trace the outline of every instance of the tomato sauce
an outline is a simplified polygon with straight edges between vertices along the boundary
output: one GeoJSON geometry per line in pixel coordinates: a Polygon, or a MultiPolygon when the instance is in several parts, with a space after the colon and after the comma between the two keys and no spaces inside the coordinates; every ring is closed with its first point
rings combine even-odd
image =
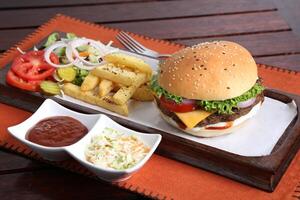
{"type": "Polygon", "coordinates": [[[80,122],[72,117],[64,116],[58,116],[54,117],[51,117],[43,120],[37,123],[27,134],[27,139],[32,142],[45,146],[52,147],[58,147],[67,146],[73,144],[79,140],[88,133],[88,129],[80,122]]]}

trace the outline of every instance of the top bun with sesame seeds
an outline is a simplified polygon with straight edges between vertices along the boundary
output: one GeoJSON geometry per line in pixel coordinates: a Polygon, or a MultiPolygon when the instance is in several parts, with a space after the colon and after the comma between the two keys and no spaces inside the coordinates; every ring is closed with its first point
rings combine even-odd
{"type": "Polygon", "coordinates": [[[216,42],[207,42],[183,49],[177,52],[167,59],[160,63],[160,69],[158,77],[158,82],[160,86],[169,92],[187,99],[206,100],[221,100],[221,101],[239,96],[252,88],[258,79],[258,75],[256,63],[248,50],[236,43],[227,41],[218,41],[216,42]]]}

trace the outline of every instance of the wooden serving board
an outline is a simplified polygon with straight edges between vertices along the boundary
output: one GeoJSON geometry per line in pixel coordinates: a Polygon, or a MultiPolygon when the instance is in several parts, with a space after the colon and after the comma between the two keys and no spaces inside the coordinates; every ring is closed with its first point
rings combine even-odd
{"type": "MultiPolygon", "coordinates": [[[[300,118],[296,117],[290,124],[272,151],[271,155],[258,157],[247,157],[238,155],[221,150],[167,133],[153,128],[140,125],[128,120],[104,113],[116,121],[123,125],[133,129],[145,132],[153,132],[160,133],[163,137],[162,141],[157,152],[158,154],[202,168],[233,179],[256,187],[268,191],[273,191],[284,173],[290,162],[296,153],[299,147],[300,137],[300,118]]],[[[10,65],[0,71],[0,101],[7,104],[32,112],[35,112],[45,99],[49,97],[36,93],[27,92],[7,85],[5,81],[5,77],[10,65]]],[[[271,90],[265,90],[265,96],[278,100],[284,103],[289,103],[294,100],[296,104],[299,114],[300,102],[300,97],[282,92],[271,90]]],[[[50,98],[69,108],[86,113],[101,113],[99,111],[72,103],[64,101],[55,97],[50,98]]]]}
{"type": "MultiPolygon", "coordinates": [[[[130,128],[145,132],[153,132],[160,133],[163,137],[161,144],[159,146],[157,153],[164,156],[211,171],[249,185],[268,191],[273,191],[284,173],[290,162],[298,150],[300,141],[300,120],[297,116],[290,124],[274,148],[271,154],[267,156],[255,157],[247,157],[238,155],[221,150],[167,133],[163,131],[150,127],[141,125],[120,117],[104,113],[119,123],[130,128]]],[[[0,70],[0,102],[2,102],[34,113],[37,109],[48,96],[44,96],[38,93],[27,92],[10,86],[5,83],[5,76],[11,64],[7,64],[4,68],[0,70]]],[[[284,102],[282,103],[288,103],[294,100],[297,105],[297,111],[299,114],[300,102],[300,97],[298,96],[271,90],[265,90],[265,96],[284,102]]],[[[54,100],[69,108],[86,113],[101,113],[100,111],[89,108],[65,101],[55,97],[50,97],[54,100]]],[[[10,60],[13,59],[13,54],[8,53],[10,60]]],[[[46,38],[46,33],[43,38],[46,38]]]]}

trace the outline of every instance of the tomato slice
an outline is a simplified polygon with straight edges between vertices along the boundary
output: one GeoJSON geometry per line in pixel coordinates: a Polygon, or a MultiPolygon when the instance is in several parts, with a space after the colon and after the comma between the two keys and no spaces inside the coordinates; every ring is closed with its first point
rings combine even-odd
{"type": "MultiPolygon", "coordinates": [[[[16,58],[13,62],[11,69],[16,75],[23,79],[28,80],[43,80],[50,76],[54,73],[55,69],[55,68],[50,65],[45,61],[44,56],[44,51],[29,51],[27,53],[16,58]]],[[[50,56],[51,61],[56,64],[58,64],[59,60],[57,56],[53,53],[50,56]]]]}
{"type": "Polygon", "coordinates": [[[172,112],[189,112],[195,110],[197,106],[195,100],[183,100],[183,102],[179,104],[178,105],[175,101],[167,99],[163,96],[161,96],[160,100],[161,106],[162,106],[166,108],[172,112]]]}
{"type": "Polygon", "coordinates": [[[16,75],[12,70],[9,70],[6,76],[6,82],[11,85],[18,88],[25,90],[32,91],[37,91],[39,90],[39,86],[41,81],[28,81],[24,80],[16,75]]]}

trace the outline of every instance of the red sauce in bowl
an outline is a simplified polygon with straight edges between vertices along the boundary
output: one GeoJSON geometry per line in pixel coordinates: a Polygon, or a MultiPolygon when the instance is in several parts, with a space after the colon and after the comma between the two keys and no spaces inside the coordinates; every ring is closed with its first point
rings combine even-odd
{"type": "Polygon", "coordinates": [[[32,142],[45,146],[52,147],[58,147],[67,146],[75,143],[88,133],[88,129],[80,122],[72,117],[64,116],[58,116],[54,117],[48,118],[37,123],[27,134],[27,139],[32,142]]]}

